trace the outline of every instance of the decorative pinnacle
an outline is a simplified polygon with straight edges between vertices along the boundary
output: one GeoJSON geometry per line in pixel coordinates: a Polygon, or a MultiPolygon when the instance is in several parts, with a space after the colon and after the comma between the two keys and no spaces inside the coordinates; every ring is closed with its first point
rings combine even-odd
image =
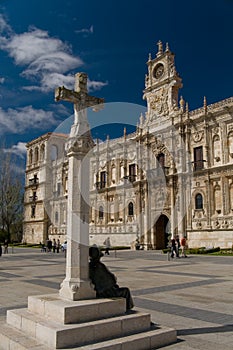
{"type": "Polygon", "coordinates": [[[206,115],[207,112],[207,100],[205,95],[204,98],[203,105],[204,109],[206,115]]]}
{"type": "Polygon", "coordinates": [[[169,52],[170,51],[168,41],[166,44],[166,52],[169,52]]]}
{"type": "Polygon", "coordinates": [[[144,117],[142,112],[140,115],[140,125],[142,125],[144,121],[144,117]]]}
{"type": "Polygon", "coordinates": [[[151,53],[149,53],[148,60],[149,61],[151,61],[152,57],[151,58],[151,53]]]}
{"type": "Polygon", "coordinates": [[[189,120],[189,105],[187,101],[186,104],[186,111],[185,109],[187,119],[189,120]]]}
{"type": "Polygon", "coordinates": [[[184,108],[185,102],[182,96],[180,98],[180,106],[183,110],[184,108]]]}
{"type": "Polygon", "coordinates": [[[157,42],[158,48],[158,50],[157,57],[161,55],[162,55],[163,51],[163,45],[161,40],[159,40],[158,44],[157,42]]]}

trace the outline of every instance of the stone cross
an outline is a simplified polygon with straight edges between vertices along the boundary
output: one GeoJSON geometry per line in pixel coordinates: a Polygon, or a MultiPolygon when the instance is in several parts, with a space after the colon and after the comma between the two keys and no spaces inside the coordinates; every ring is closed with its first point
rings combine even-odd
{"type": "Polygon", "coordinates": [[[69,160],[68,167],[68,192],[67,215],[67,245],[66,268],[66,276],[61,285],[59,293],[64,299],[78,300],[95,298],[95,293],[90,284],[89,275],[89,266],[88,262],[89,254],[89,207],[88,203],[89,195],[89,151],[94,147],[87,118],[87,108],[91,107],[96,111],[105,103],[103,99],[90,96],[87,91],[87,74],[78,72],[75,76],[75,90],[69,90],[64,87],[60,87],[55,90],[55,101],[61,100],[70,102],[74,104],[74,120],[66,146],[67,155],[69,160]]]}

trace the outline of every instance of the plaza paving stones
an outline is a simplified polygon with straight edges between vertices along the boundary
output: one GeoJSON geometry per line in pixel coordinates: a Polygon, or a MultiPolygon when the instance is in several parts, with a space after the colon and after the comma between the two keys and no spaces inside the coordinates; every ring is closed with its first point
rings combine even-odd
{"type": "MultiPolygon", "coordinates": [[[[177,349],[184,350],[200,349],[205,350],[232,350],[233,344],[233,257],[195,256],[190,256],[186,259],[175,259],[168,261],[167,256],[155,251],[111,251],[110,256],[105,256],[101,259],[117,276],[119,286],[129,286],[134,298],[136,309],[151,314],[153,323],[177,329],[178,343],[162,348],[169,350],[177,349]]],[[[9,254],[0,256],[0,322],[5,322],[6,310],[27,307],[27,296],[34,295],[56,293],[64,277],[65,271],[65,258],[63,253],[41,253],[40,250],[32,249],[14,248],[14,252],[10,249],[9,254]]]]}

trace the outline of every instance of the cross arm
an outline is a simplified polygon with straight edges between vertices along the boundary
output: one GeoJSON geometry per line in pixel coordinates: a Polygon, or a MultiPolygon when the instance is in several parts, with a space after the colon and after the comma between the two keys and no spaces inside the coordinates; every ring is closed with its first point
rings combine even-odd
{"type": "Polygon", "coordinates": [[[76,103],[80,101],[80,95],[79,93],[72,90],[67,89],[63,86],[55,89],[55,101],[59,101],[62,100],[74,103],[76,103]]]}
{"type": "Polygon", "coordinates": [[[86,103],[87,108],[88,107],[92,107],[94,112],[96,112],[102,109],[103,109],[104,102],[105,102],[104,98],[99,98],[91,96],[88,96],[86,103]]]}

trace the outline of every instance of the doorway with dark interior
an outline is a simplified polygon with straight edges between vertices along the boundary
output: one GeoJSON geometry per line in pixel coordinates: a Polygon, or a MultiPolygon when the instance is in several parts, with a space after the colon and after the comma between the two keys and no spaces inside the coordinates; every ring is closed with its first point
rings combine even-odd
{"type": "Polygon", "coordinates": [[[167,216],[163,214],[162,213],[154,225],[153,229],[154,239],[154,249],[158,250],[167,248],[169,240],[170,230],[170,222],[167,216]]]}

